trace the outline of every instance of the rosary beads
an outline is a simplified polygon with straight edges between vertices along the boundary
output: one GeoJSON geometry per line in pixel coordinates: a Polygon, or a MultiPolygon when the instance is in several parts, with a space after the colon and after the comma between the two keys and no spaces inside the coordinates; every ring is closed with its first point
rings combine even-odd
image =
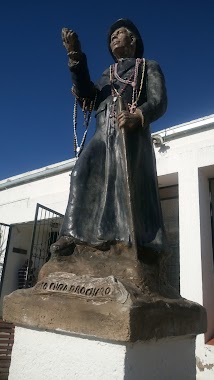
{"type": "Polygon", "coordinates": [[[97,96],[97,91],[95,94],[94,100],[93,100],[89,102],[89,106],[87,106],[87,102],[86,99],[80,99],[75,93],[73,87],[72,89],[72,93],[73,93],[75,97],[73,114],[73,118],[74,138],[74,149],[75,157],[78,158],[82,151],[83,150],[87,135],[88,129],[90,122],[91,118],[91,114],[94,108],[96,102],[97,96]],[[84,124],[85,129],[80,145],[78,145],[77,130],[77,115],[78,103],[77,99],[79,99],[82,103],[82,108],[84,120],[83,126],[84,124]]]}
{"type": "Polygon", "coordinates": [[[129,106],[129,112],[134,113],[137,106],[137,103],[140,97],[143,85],[143,82],[145,70],[145,58],[141,59],[137,58],[136,61],[135,65],[134,72],[132,72],[129,78],[130,79],[124,79],[119,76],[117,71],[118,67],[118,63],[116,63],[110,66],[110,80],[112,91],[112,95],[113,99],[116,97],[122,96],[125,90],[128,85],[131,85],[133,89],[132,92],[132,102],[129,106]],[[139,67],[142,62],[142,71],[139,91],[137,94],[137,82],[139,67]],[[124,86],[119,91],[115,88],[113,84],[113,80],[114,78],[118,80],[119,82],[124,83],[124,86]]]}

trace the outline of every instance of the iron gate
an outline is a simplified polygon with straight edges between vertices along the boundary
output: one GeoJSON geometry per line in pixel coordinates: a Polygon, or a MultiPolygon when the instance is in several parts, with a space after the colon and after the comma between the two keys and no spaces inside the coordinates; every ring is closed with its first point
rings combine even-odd
{"type": "Polygon", "coordinates": [[[26,280],[25,287],[29,287],[34,286],[37,280],[39,271],[43,265],[50,259],[50,248],[51,244],[57,240],[60,230],[64,216],[57,212],[40,204],[37,204],[34,222],[32,238],[30,253],[27,272],[26,276],[26,280]]]}
{"type": "Polygon", "coordinates": [[[0,296],[1,294],[2,286],[3,282],[6,264],[10,237],[11,229],[10,225],[4,223],[0,223],[0,296]]]}

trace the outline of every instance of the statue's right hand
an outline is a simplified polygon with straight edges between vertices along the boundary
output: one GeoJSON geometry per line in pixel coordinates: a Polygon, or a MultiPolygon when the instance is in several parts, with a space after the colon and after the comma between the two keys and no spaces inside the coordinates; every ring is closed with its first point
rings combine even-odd
{"type": "Polygon", "coordinates": [[[67,28],[62,28],[62,38],[63,44],[68,52],[81,52],[81,45],[77,34],[73,31],[67,28]]]}

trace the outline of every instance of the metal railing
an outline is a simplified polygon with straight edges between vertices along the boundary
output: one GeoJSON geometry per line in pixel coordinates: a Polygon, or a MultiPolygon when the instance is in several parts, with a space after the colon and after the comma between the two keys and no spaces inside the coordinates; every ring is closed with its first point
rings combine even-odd
{"type": "Polygon", "coordinates": [[[64,216],[61,214],[51,209],[40,204],[37,204],[33,228],[32,239],[29,259],[27,271],[26,276],[26,280],[25,287],[31,287],[36,283],[40,269],[50,258],[50,248],[51,244],[57,240],[60,230],[64,216]]]}

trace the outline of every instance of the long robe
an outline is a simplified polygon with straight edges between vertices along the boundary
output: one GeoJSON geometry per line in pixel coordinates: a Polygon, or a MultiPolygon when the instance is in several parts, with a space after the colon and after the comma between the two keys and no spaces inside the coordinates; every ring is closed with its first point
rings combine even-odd
{"type": "MultiPolygon", "coordinates": [[[[75,93],[81,98],[93,99],[95,87],[97,91],[96,112],[96,132],[81,154],[76,163],[71,175],[70,193],[63,225],[60,234],[73,237],[74,242],[96,247],[104,250],[118,242],[122,242],[130,247],[136,241],[137,248],[147,247],[156,252],[164,251],[165,235],[159,197],[156,170],[156,166],[149,124],[159,118],[166,110],[167,100],[164,77],[158,64],[154,61],[146,60],[144,81],[140,98],[137,106],[141,111],[144,117],[144,126],[138,127],[132,130],[126,130],[126,149],[128,158],[130,194],[127,190],[127,181],[126,162],[124,162],[124,156],[122,136],[117,124],[113,123],[111,107],[113,99],[111,92],[110,73],[109,67],[94,86],[90,78],[85,55],[83,55],[81,61],[70,66],[75,93]],[[130,196],[131,198],[131,211],[130,208],[130,196]]],[[[128,79],[135,68],[136,58],[127,58],[119,61],[118,66],[118,73],[121,78],[128,79]]],[[[126,103],[131,103],[132,95],[132,86],[128,85],[122,93],[122,97],[126,103]]],[[[114,78],[114,86],[120,93],[125,84],[114,78]]],[[[138,91],[140,85],[142,69],[140,67],[137,83],[138,91]]]]}

